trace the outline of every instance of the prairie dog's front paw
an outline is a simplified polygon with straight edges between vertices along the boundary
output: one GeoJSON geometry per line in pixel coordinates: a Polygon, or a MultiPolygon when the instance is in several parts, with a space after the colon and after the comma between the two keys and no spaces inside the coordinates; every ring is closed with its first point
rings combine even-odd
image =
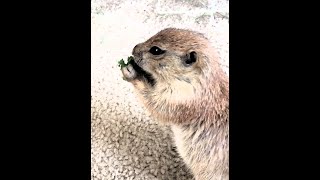
{"type": "Polygon", "coordinates": [[[137,76],[138,75],[136,71],[130,63],[128,66],[122,68],[121,70],[123,74],[123,78],[128,81],[130,81],[134,80],[137,76]]]}

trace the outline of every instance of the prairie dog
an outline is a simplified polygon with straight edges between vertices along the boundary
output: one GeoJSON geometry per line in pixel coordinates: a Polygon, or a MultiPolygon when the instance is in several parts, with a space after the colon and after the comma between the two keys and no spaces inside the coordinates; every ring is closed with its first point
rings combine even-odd
{"type": "Polygon", "coordinates": [[[210,44],[209,40],[201,34],[190,30],[172,28],[168,28],[159,32],[146,41],[135,46],[132,53],[134,57],[134,61],[122,70],[125,79],[133,84],[137,93],[145,106],[150,112],[153,117],[161,122],[166,123],[171,125],[177,149],[184,161],[191,170],[196,180],[229,180],[229,82],[228,77],[223,71],[219,63],[219,59],[214,49],[210,44]]]}

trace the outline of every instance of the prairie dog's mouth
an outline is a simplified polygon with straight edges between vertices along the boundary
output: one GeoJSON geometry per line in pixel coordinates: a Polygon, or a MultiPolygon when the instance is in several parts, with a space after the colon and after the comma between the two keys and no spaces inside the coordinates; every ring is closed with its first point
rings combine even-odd
{"type": "Polygon", "coordinates": [[[142,59],[140,59],[134,58],[134,61],[131,61],[131,64],[136,72],[138,73],[138,75],[145,77],[145,78],[150,85],[153,86],[155,85],[155,80],[153,76],[151,76],[153,75],[149,73],[144,70],[139,64],[141,64],[142,59]]]}

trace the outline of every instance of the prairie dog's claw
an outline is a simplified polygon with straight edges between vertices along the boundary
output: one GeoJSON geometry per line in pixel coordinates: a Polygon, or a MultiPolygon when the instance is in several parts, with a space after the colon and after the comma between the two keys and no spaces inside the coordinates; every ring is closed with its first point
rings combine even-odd
{"type": "Polygon", "coordinates": [[[121,70],[122,72],[124,77],[122,78],[128,81],[134,80],[137,76],[137,72],[136,71],[130,63],[128,66],[122,68],[121,70]]]}

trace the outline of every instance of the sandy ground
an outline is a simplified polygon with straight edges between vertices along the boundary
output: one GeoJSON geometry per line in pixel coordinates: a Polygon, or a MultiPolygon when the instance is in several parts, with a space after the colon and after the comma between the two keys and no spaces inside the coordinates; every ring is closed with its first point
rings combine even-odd
{"type": "Polygon", "coordinates": [[[200,0],[196,1],[190,0],[151,0],[137,1],[121,0],[117,1],[105,0],[92,0],[91,27],[91,55],[91,70],[92,74],[91,81],[92,106],[91,137],[92,146],[91,157],[91,179],[107,179],[187,179],[193,179],[175,151],[171,138],[171,133],[168,127],[158,124],[148,116],[144,109],[137,99],[130,84],[122,80],[122,75],[117,64],[118,60],[128,57],[136,44],[144,41],[160,30],[167,27],[187,28],[204,33],[210,40],[220,55],[222,65],[228,75],[229,49],[229,17],[228,0],[216,0],[210,1],[200,0]]]}

